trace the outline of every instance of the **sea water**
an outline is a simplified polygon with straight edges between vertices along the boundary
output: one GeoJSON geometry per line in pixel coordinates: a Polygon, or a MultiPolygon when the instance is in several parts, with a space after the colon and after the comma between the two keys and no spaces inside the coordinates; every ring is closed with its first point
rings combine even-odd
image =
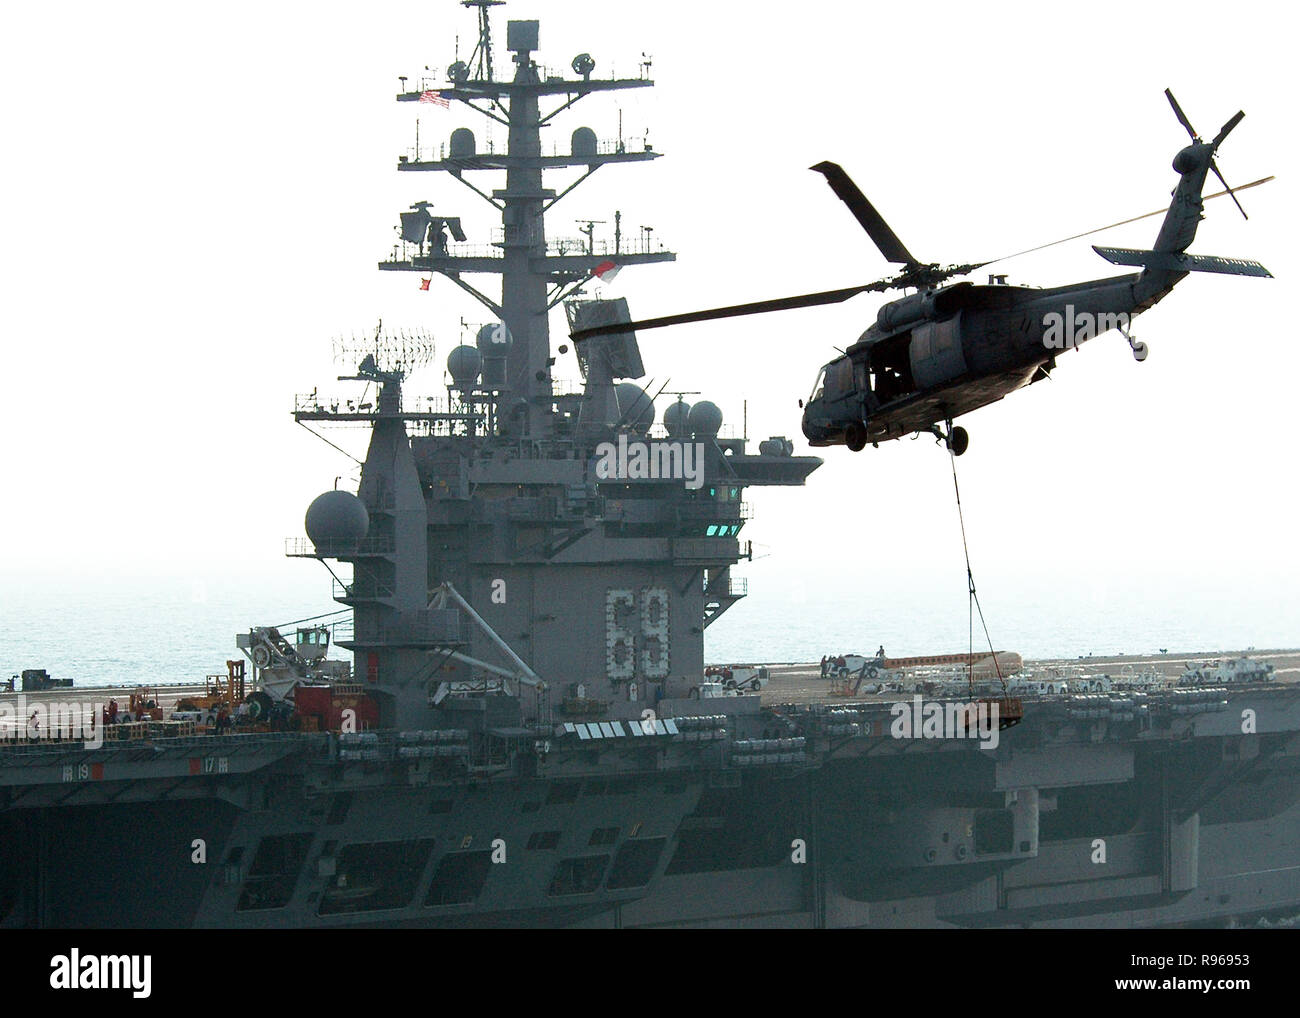
{"type": "MultiPolygon", "coordinates": [[[[893,656],[950,653],[993,646],[1034,658],[1119,654],[1192,653],[1300,646],[1300,576],[1241,577],[1175,576],[1143,577],[1012,574],[983,576],[978,590],[988,634],[969,606],[965,576],[925,572],[905,576],[847,578],[832,572],[784,573],[755,566],[749,570],[749,594],[705,630],[705,662],[809,662],[828,654],[873,654],[880,645],[893,656]]],[[[29,668],[44,668],[57,678],[72,678],[77,685],[199,683],[207,673],[224,673],[227,659],[242,659],[234,637],[254,626],[271,625],[291,629],[296,621],[323,615],[325,624],[351,617],[331,597],[331,584],[325,570],[293,563],[258,575],[100,573],[76,576],[0,575],[0,681],[29,668]]],[[[585,608],[603,618],[603,602],[585,608]]],[[[583,611],[583,606],[561,605],[562,612],[583,611]]]]}

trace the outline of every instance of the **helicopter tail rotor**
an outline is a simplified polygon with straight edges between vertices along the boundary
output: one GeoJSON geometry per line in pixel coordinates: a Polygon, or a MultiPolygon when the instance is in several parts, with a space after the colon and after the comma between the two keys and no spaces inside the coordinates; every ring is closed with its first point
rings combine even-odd
{"type": "Polygon", "coordinates": [[[1164,93],[1172,108],[1177,118],[1186,130],[1194,142],[1199,142],[1200,138],[1183,111],[1170,89],[1166,88],[1164,93]]]}
{"type": "MultiPolygon", "coordinates": [[[[1227,193],[1231,197],[1244,218],[1249,218],[1234,192],[1233,188],[1229,185],[1219,169],[1214,157],[1220,144],[1245,116],[1244,111],[1239,111],[1226,122],[1212,141],[1208,143],[1209,151],[1209,168],[1223,185],[1227,193]]],[[[1179,121],[1189,134],[1194,145],[1206,145],[1192,126],[1170,89],[1166,88],[1165,95],[1179,121]]]]}

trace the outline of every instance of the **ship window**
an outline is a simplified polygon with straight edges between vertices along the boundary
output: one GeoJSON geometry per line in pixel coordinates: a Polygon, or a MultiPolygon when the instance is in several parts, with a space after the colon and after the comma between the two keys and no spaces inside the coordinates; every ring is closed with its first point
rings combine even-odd
{"type": "Polygon", "coordinates": [[[561,831],[539,831],[531,834],[526,846],[527,850],[551,850],[557,847],[560,839],[561,831]]]}
{"type": "Polygon", "coordinates": [[[618,795],[631,794],[635,792],[637,787],[636,779],[628,777],[617,777],[608,779],[607,790],[609,795],[618,795]]]}
{"type": "Polygon", "coordinates": [[[566,804],[576,802],[581,785],[577,782],[554,782],[550,787],[546,799],[546,804],[566,804]]]}
{"type": "Polygon", "coordinates": [[[296,873],[306,855],[306,849],[313,837],[310,833],[270,836],[260,842],[249,871],[250,876],[270,876],[291,873],[296,873]]]}
{"type": "Polygon", "coordinates": [[[978,811],[975,816],[974,845],[975,853],[985,853],[1005,854],[1013,852],[1014,840],[1014,818],[1009,810],[978,811]]]}
{"type": "Polygon", "coordinates": [[[323,892],[318,914],[325,915],[405,907],[410,901],[434,845],[434,839],[416,839],[408,841],[346,845],[338,856],[335,875],[323,892]]]}
{"type": "Polygon", "coordinates": [[[256,851],[236,907],[236,911],[257,910],[283,907],[289,901],[313,837],[311,833],[270,836],[262,839],[256,851]]]}
{"type": "Polygon", "coordinates": [[[227,865],[237,865],[242,859],[244,850],[242,846],[236,846],[229,850],[226,860],[227,865]]]}
{"type": "Polygon", "coordinates": [[[620,828],[616,826],[610,827],[597,828],[592,832],[589,842],[589,846],[602,846],[614,844],[617,840],[620,828]]]}
{"type": "Polygon", "coordinates": [[[626,840],[617,854],[606,883],[608,889],[634,888],[644,886],[653,875],[666,844],[667,838],[626,840]]]}
{"type": "Polygon", "coordinates": [[[528,801],[523,803],[520,808],[522,813],[533,813],[539,811],[541,804],[535,801],[528,801]]]}
{"type": "Polygon", "coordinates": [[[449,799],[436,799],[430,802],[429,809],[429,814],[445,814],[451,812],[453,805],[453,800],[449,799]]]}
{"type": "Polygon", "coordinates": [[[691,816],[696,817],[719,818],[725,815],[725,800],[723,790],[718,789],[706,788],[700,798],[691,816]]]}
{"type": "Polygon", "coordinates": [[[606,787],[604,779],[589,779],[582,785],[582,794],[585,796],[601,796],[605,794],[606,787]]]}
{"type": "Polygon", "coordinates": [[[352,793],[344,792],[334,796],[326,822],[329,826],[343,823],[347,816],[352,803],[352,793]]]}
{"type": "Polygon", "coordinates": [[[608,854],[580,857],[565,859],[557,867],[548,891],[548,895],[555,896],[590,893],[598,889],[610,858],[608,854]]]}
{"type": "Polygon", "coordinates": [[[424,902],[425,906],[434,906],[469,903],[475,900],[481,892],[491,869],[491,850],[449,853],[441,859],[435,872],[424,902]]]}

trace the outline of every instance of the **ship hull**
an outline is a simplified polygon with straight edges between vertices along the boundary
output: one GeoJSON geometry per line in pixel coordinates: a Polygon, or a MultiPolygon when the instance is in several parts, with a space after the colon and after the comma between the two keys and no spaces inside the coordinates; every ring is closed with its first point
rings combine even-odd
{"type": "Polygon", "coordinates": [[[162,779],[10,788],[0,827],[6,851],[0,870],[0,911],[5,925],[64,928],[551,927],[767,926],[814,927],[1154,926],[1236,922],[1300,911],[1300,694],[1276,689],[1235,695],[1227,709],[1141,730],[1072,721],[1048,702],[1027,709],[1025,722],[1004,732],[996,751],[969,743],[898,740],[871,728],[850,738],[824,738],[797,764],[720,767],[718,755],[703,752],[654,771],[628,769],[628,750],[556,750],[536,774],[447,778],[435,770],[322,760],[319,740],[304,740],[298,752],[242,774],[195,773],[191,780],[162,779]],[[1237,716],[1250,709],[1270,718],[1273,731],[1248,736],[1231,730],[1237,716]]]}

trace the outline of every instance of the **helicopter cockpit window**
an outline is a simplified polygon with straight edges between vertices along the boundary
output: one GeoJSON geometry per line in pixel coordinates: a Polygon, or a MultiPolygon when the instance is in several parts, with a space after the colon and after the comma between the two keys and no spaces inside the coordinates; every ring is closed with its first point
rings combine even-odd
{"type": "Polygon", "coordinates": [[[818,373],[809,401],[812,402],[822,398],[824,390],[824,382],[827,369],[824,365],[818,373]]]}

